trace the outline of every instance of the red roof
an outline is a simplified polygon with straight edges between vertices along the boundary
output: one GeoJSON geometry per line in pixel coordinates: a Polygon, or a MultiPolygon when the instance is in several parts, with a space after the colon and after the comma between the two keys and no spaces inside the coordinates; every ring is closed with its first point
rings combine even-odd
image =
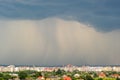
{"type": "Polygon", "coordinates": [[[64,80],[73,80],[69,77],[65,77],[64,80]]]}
{"type": "Polygon", "coordinates": [[[99,75],[99,77],[104,78],[102,77],[106,77],[105,73],[101,72],[99,75]]]}

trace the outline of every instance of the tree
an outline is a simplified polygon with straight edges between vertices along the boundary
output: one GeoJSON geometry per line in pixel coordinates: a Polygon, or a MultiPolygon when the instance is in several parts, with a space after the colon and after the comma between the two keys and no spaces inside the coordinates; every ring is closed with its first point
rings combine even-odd
{"type": "Polygon", "coordinates": [[[62,73],[62,72],[59,68],[56,72],[56,75],[61,75],[62,73]]]}
{"type": "Polygon", "coordinates": [[[120,78],[116,78],[116,80],[120,80],[120,78]]]}
{"type": "Polygon", "coordinates": [[[85,80],[94,80],[90,75],[86,75],[86,76],[85,80]]]}
{"type": "Polygon", "coordinates": [[[102,78],[98,78],[98,80],[104,80],[102,78]]]}
{"type": "Polygon", "coordinates": [[[19,78],[22,80],[23,80],[29,75],[24,71],[20,71],[18,74],[19,78]]]}
{"type": "Polygon", "coordinates": [[[0,77],[0,80],[6,80],[2,77],[0,77]]]}
{"type": "Polygon", "coordinates": [[[11,75],[10,75],[7,73],[0,73],[0,80],[7,80],[12,78],[11,75]]]}
{"type": "Polygon", "coordinates": [[[40,76],[42,76],[41,72],[35,72],[33,76],[36,78],[40,76]]]}
{"type": "Polygon", "coordinates": [[[3,73],[0,73],[0,77],[3,77],[3,73]]]}
{"type": "Polygon", "coordinates": [[[3,78],[6,80],[8,80],[12,78],[12,76],[6,73],[7,74],[4,74],[3,78]]]}

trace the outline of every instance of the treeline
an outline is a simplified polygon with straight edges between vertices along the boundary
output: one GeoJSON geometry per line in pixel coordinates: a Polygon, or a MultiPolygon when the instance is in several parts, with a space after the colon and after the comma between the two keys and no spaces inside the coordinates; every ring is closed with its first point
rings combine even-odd
{"type": "Polygon", "coordinates": [[[63,76],[66,75],[70,77],[71,77],[72,80],[120,80],[120,72],[106,71],[108,72],[101,71],[103,72],[85,72],[84,70],[84,72],[76,70],[72,71],[73,72],[69,71],[65,71],[60,69],[56,70],[55,70],[51,72],[42,71],[42,72],[33,71],[29,70],[17,72],[1,72],[0,75],[0,80],[36,80],[37,78],[42,76],[43,78],[44,76],[44,80],[47,80],[49,77],[49,79],[54,78],[56,80],[63,80],[63,76]]]}

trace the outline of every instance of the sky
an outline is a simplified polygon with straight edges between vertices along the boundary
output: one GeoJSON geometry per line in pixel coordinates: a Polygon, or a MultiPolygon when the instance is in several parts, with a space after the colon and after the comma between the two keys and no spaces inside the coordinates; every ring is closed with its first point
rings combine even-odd
{"type": "Polygon", "coordinates": [[[0,64],[9,64],[32,65],[51,66],[71,64],[76,65],[120,65],[120,57],[119,59],[120,53],[120,18],[120,0],[0,0],[0,64]]]}

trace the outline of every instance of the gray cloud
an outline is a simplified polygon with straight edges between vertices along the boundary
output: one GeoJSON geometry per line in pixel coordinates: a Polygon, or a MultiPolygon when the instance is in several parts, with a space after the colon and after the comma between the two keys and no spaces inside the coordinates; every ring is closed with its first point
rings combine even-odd
{"type": "Polygon", "coordinates": [[[120,4],[119,6],[120,2],[119,0],[102,0],[98,1],[94,0],[74,0],[76,1],[70,0],[35,0],[0,0],[0,18],[1,20],[6,19],[29,20],[39,20],[44,19],[50,17],[59,17],[65,19],[69,19],[76,20],[83,23],[88,23],[92,25],[99,31],[111,31],[120,28],[120,9],[119,10],[120,4]]]}
{"type": "Polygon", "coordinates": [[[71,21],[55,18],[46,18],[48,19],[38,20],[8,20],[0,21],[0,63],[3,64],[30,64],[49,65],[55,65],[62,64],[60,65],[67,64],[81,65],[88,64],[120,64],[119,62],[120,58],[119,59],[120,53],[120,42],[119,44],[120,38],[120,30],[114,30],[110,32],[103,33],[101,32],[97,32],[92,26],[80,23],[76,21],[71,21]]]}

